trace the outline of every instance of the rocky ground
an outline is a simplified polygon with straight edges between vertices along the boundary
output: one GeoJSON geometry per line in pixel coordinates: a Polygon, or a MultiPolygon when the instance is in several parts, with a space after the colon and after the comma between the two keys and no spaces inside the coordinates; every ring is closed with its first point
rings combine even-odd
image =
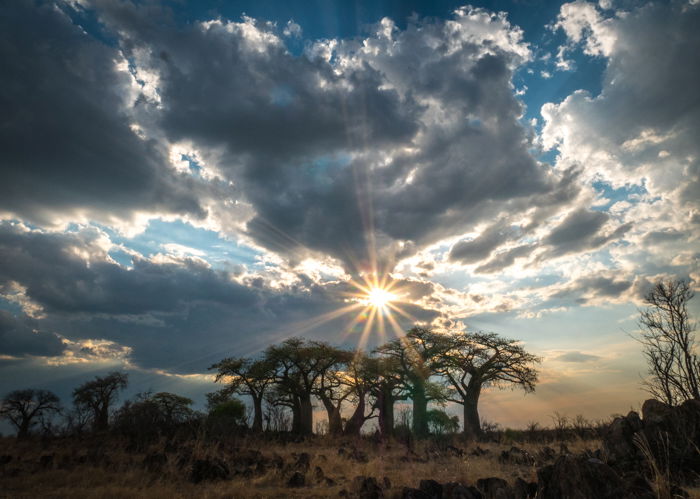
{"type": "Polygon", "coordinates": [[[344,440],[319,437],[296,442],[283,439],[238,438],[229,442],[214,442],[197,439],[176,442],[163,440],[146,446],[112,438],[64,439],[16,441],[7,437],[0,442],[0,497],[245,497],[472,498],[497,499],[553,498],[600,499],[611,498],[700,497],[700,402],[695,401],[673,409],[651,400],[643,405],[642,417],[635,412],[614,420],[601,439],[568,439],[564,442],[513,442],[503,434],[499,442],[465,443],[458,438],[412,442],[380,442],[372,439],[344,440]]]}

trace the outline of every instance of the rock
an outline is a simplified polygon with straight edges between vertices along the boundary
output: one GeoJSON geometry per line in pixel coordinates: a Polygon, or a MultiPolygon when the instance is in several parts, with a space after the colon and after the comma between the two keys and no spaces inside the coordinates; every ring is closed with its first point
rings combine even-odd
{"type": "Polygon", "coordinates": [[[513,488],[513,494],[516,499],[533,499],[536,497],[537,491],[538,486],[536,482],[528,482],[519,477],[515,481],[513,488]]]}
{"type": "Polygon", "coordinates": [[[443,495],[443,487],[440,483],[436,481],[431,479],[421,480],[419,485],[419,489],[424,492],[432,499],[442,499],[443,495]]]}
{"type": "Polygon", "coordinates": [[[616,499],[624,497],[624,487],[621,478],[607,465],[585,457],[568,455],[559,457],[555,463],[538,470],[538,484],[537,499],[548,499],[573,498],[580,499],[616,499]]]}
{"type": "Polygon", "coordinates": [[[291,488],[295,488],[304,487],[306,482],[304,474],[296,470],[290,477],[286,485],[291,488]]]}
{"type": "Polygon", "coordinates": [[[514,495],[512,490],[508,483],[504,480],[496,477],[477,479],[477,488],[482,492],[484,499],[513,499],[514,495]]]}
{"type": "Polygon", "coordinates": [[[634,437],[635,433],[641,430],[643,426],[641,420],[636,412],[632,411],[625,417],[617,417],[604,432],[603,439],[603,447],[609,463],[623,467],[638,467],[641,460],[641,455],[637,447],[634,442],[634,437]]]}
{"type": "Polygon", "coordinates": [[[383,478],[383,485],[384,489],[391,489],[391,487],[392,485],[390,480],[389,477],[385,476],[383,478]]]}
{"type": "Polygon", "coordinates": [[[456,457],[462,457],[465,455],[465,451],[463,449],[450,445],[448,445],[446,449],[449,453],[456,457]]]}
{"type": "Polygon", "coordinates": [[[482,494],[475,488],[470,486],[468,487],[462,484],[455,482],[449,482],[443,485],[443,497],[446,499],[482,499],[482,494]]]}
{"type": "Polygon", "coordinates": [[[192,470],[190,474],[190,481],[194,483],[199,483],[203,481],[208,481],[223,480],[228,478],[230,474],[229,470],[225,463],[219,459],[201,459],[195,461],[192,466],[192,470]]]}
{"type": "Polygon", "coordinates": [[[672,408],[668,405],[660,401],[653,399],[647,399],[642,406],[642,418],[645,425],[649,423],[661,423],[669,417],[672,412],[672,408]]]}
{"type": "Polygon", "coordinates": [[[430,499],[429,495],[419,489],[412,488],[408,487],[403,487],[401,495],[401,499],[430,499]]]}
{"type": "Polygon", "coordinates": [[[557,457],[556,452],[554,449],[548,446],[544,446],[537,454],[538,460],[545,462],[554,460],[557,457]]]}
{"type": "Polygon", "coordinates": [[[535,464],[535,458],[530,454],[526,451],[517,447],[513,446],[509,451],[502,451],[498,461],[502,464],[509,464],[524,465],[531,466],[535,464]]]}
{"type": "Polygon", "coordinates": [[[374,477],[356,476],[353,481],[353,491],[362,499],[379,499],[384,497],[383,491],[374,477]]]}
{"type": "Polygon", "coordinates": [[[477,447],[469,453],[473,456],[477,456],[477,457],[489,454],[491,452],[487,449],[482,449],[481,447],[477,446],[477,447]]]}
{"type": "Polygon", "coordinates": [[[294,468],[298,471],[307,472],[310,467],[311,457],[309,453],[303,452],[297,456],[296,462],[294,464],[294,468]]]}
{"type": "Polygon", "coordinates": [[[649,443],[649,447],[655,456],[659,465],[665,468],[668,455],[668,467],[673,471],[679,472],[683,479],[689,479],[700,474],[700,452],[698,452],[698,442],[700,442],[700,400],[688,400],[679,406],[671,408],[668,411],[657,403],[644,402],[647,409],[649,420],[644,422],[643,433],[649,443]]]}
{"type": "Polygon", "coordinates": [[[322,481],[325,477],[324,473],[321,467],[320,466],[316,466],[314,470],[314,479],[317,481],[322,481]]]}

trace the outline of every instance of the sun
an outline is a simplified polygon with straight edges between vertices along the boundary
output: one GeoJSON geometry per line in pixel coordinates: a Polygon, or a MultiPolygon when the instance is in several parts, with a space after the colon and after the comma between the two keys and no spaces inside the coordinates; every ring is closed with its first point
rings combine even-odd
{"type": "Polygon", "coordinates": [[[367,294],[366,300],[372,307],[382,309],[386,307],[393,301],[397,299],[396,295],[385,289],[379,287],[371,288],[367,294]]]}

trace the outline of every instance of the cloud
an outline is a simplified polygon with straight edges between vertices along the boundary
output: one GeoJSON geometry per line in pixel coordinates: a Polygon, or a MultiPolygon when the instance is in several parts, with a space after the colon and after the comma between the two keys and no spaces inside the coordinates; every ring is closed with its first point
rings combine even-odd
{"type": "Polygon", "coordinates": [[[196,194],[196,181],[173,172],[158,144],[141,138],[134,130],[130,112],[134,81],[120,52],[90,37],[65,14],[62,8],[53,4],[20,0],[2,4],[0,18],[0,57],[3,61],[3,76],[0,82],[0,106],[3,111],[0,117],[3,181],[0,185],[0,214],[15,216],[38,223],[50,225],[89,218],[110,221],[120,219],[131,220],[137,212],[162,212],[202,218],[205,214],[196,194]]]}
{"type": "Polygon", "coordinates": [[[464,233],[503,211],[514,215],[527,209],[536,198],[540,204],[558,206],[570,199],[559,173],[544,168],[529,153],[532,136],[519,120],[523,107],[512,91],[511,79],[516,68],[531,56],[520,31],[501,16],[479,9],[458,9],[448,21],[414,21],[401,31],[387,18],[362,40],[313,41],[303,56],[292,56],[275,26],[245,17],[239,22],[223,20],[208,21],[185,27],[170,25],[149,9],[121,3],[99,3],[98,15],[110,30],[118,35],[122,49],[137,68],[157,76],[160,105],[149,108],[150,123],[171,142],[191,142],[211,168],[236,184],[242,200],[250,204],[253,213],[245,223],[245,234],[260,246],[298,262],[314,252],[333,256],[350,268],[368,263],[368,247],[374,247],[387,265],[441,239],[464,233]]]}
{"type": "Polygon", "coordinates": [[[59,356],[65,351],[65,345],[59,336],[53,333],[36,329],[39,323],[34,319],[30,318],[23,314],[14,315],[6,310],[0,310],[0,355],[19,356],[31,355],[36,356],[59,356]]]}
{"type": "Polygon", "coordinates": [[[617,240],[633,227],[631,223],[624,224],[604,233],[603,228],[611,217],[606,213],[579,208],[569,213],[563,221],[551,230],[549,234],[543,239],[543,243],[549,246],[549,250],[539,256],[540,259],[550,258],[570,253],[593,250],[601,247],[609,242],[617,240]]]}
{"type": "Polygon", "coordinates": [[[557,360],[562,362],[575,363],[582,363],[596,361],[602,359],[598,355],[587,354],[577,351],[570,351],[557,356],[552,360],[557,360]]]}
{"type": "MultiPolygon", "coordinates": [[[[339,314],[349,295],[358,292],[347,280],[315,281],[302,274],[290,274],[288,281],[274,285],[270,276],[249,273],[240,275],[213,269],[201,259],[157,254],[150,258],[135,256],[130,267],[120,265],[109,258],[111,244],[104,234],[91,227],[72,233],[53,233],[29,229],[19,224],[2,223],[0,227],[0,282],[11,282],[24,290],[24,302],[41,311],[41,319],[19,321],[6,313],[2,316],[1,353],[9,355],[46,355],[61,356],[57,363],[127,359],[137,367],[164,369],[173,372],[200,372],[225,354],[249,354],[288,336],[301,335],[337,343],[359,339],[341,335],[358,312],[339,314]]],[[[406,303],[400,305],[413,319],[397,318],[404,328],[413,320],[430,323],[440,314],[426,301],[434,291],[433,284],[404,279],[395,283],[406,303]]],[[[379,339],[373,336],[370,346],[379,339]]]]}

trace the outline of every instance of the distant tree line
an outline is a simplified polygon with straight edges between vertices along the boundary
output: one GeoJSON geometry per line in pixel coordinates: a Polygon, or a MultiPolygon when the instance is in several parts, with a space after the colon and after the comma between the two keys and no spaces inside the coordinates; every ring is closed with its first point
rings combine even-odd
{"type": "Polygon", "coordinates": [[[403,336],[381,346],[370,353],[340,348],[324,342],[293,338],[271,346],[257,358],[227,358],[211,366],[222,388],[207,395],[207,413],[192,410],[192,400],[172,393],[143,393],[114,410],[119,393],[128,385],[127,373],[116,372],[85,382],[73,391],[73,408],[64,410],[56,395],[46,390],[16,390],[5,396],[0,407],[0,415],[16,427],[18,436],[24,437],[37,427],[49,432],[54,416],[64,415],[63,430],[75,433],[87,431],[103,432],[110,429],[143,439],[154,433],[164,433],[194,422],[216,432],[226,432],[243,425],[247,418],[247,408],[236,396],[247,396],[251,402],[252,422],[249,428],[255,432],[286,430],[299,435],[310,435],[314,430],[313,407],[321,405],[327,413],[327,431],[333,435],[359,435],[368,420],[376,418],[378,431],[384,436],[393,435],[395,425],[394,407],[399,401],[410,401],[412,417],[408,425],[416,436],[458,431],[458,420],[437,409],[428,410],[429,403],[442,405],[452,401],[464,407],[464,433],[472,437],[481,434],[478,405],[482,390],[489,387],[522,387],[526,392],[534,390],[538,375],[534,365],[541,359],[526,352],[518,342],[490,333],[438,333],[426,328],[414,327],[403,336]]]}
{"type": "Polygon", "coordinates": [[[253,409],[252,430],[259,432],[270,428],[270,409],[283,408],[291,412],[291,432],[307,436],[313,432],[313,403],[317,400],[327,413],[328,433],[335,435],[358,435],[367,421],[376,417],[378,430],[384,437],[394,433],[394,408],[397,401],[410,401],[412,408],[411,429],[416,436],[423,437],[429,433],[430,427],[453,429],[453,423],[427,408],[431,402],[442,405],[448,402],[454,402],[463,406],[465,434],[473,438],[481,433],[478,405],[482,390],[491,387],[519,387],[529,392],[534,390],[538,374],[534,366],[541,359],[525,351],[518,341],[503,338],[493,333],[439,333],[426,328],[414,327],[403,336],[380,346],[370,354],[336,347],[324,342],[293,338],[271,346],[258,358],[227,358],[210,367],[217,372],[216,381],[225,385],[218,393],[223,397],[236,394],[251,397],[253,409]],[[268,410],[267,426],[265,422],[265,406],[268,410]]]}

